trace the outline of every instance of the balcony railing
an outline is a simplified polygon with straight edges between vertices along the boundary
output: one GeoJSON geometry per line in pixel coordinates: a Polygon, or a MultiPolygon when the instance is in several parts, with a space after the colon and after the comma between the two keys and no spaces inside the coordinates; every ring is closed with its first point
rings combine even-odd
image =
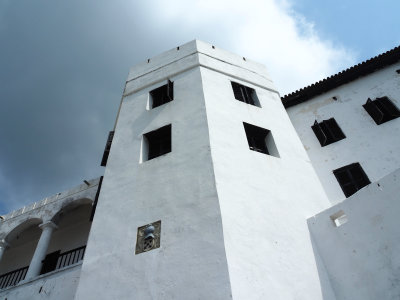
{"type": "MultiPolygon", "coordinates": [[[[83,259],[85,253],[86,245],[63,253],[58,254],[55,258],[55,263],[49,262],[47,257],[43,262],[43,266],[48,265],[43,272],[43,268],[41,274],[43,274],[66,267],[77,263],[83,259]]],[[[9,272],[0,276],[0,290],[8,287],[17,285],[21,280],[24,280],[29,267],[28,266],[9,272]]],[[[54,260],[54,255],[50,257],[54,260]]]]}
{"type": "Polygon", "coordinates": [[[77,248],[60,254],[57,261],[56,268],[54,269],[59,269],[76,263],[82,260],[84,256],[85,252],[86,246],[82,246],[82,247],[77,248]]]}
{"type": "Polygon", "coordinates": [[[7,287],[16,285],[17,284],[22,280],[24,279],[28,270],[28,266],[21,268],[7,273],[0,276],[0,289],[3,289],[7,287]]]}

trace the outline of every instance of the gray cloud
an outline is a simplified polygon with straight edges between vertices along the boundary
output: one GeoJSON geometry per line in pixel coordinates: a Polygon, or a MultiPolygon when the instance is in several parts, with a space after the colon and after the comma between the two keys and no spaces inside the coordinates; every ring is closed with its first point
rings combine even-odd
{"type": "MultiPolygon", "coordinates": [[[[315,35],[302,36],[296,28],[299,23],[273,1],[250,1],[256,10],[274,10],[273,25],[261,14],[252,14],[251,10],[240,11],[239,0],[217,6],[208,1],[150,1],[102,0],[36,1],[22,0],[17,1],[3,1],[0,5],[0,97],[1,101],[0,120],[0,214],[74,186],[84,180],[102,175],[103,169],[99,166],[108,131],[112,129],[126,77],[130,67],[147,58],[196,38],[210,42],[221,48],[229,49],[271,65],[272,76],[278,78],[278,86],[288,89],[282,82],[284,78],[292,84],[300,84],[307,76],[303,74],[290,75],[292,80],[287,80],[288,69],[300,70],[294,59],[281,71],[276,58],[264,58],[279,53],[279,59],[286,60],[276,46],[286,40],[293,40],[295,44],[284,44],[285,47],[299,48],[307,63],[312,60],[309,50],[317,57],[324,68],[312,73],[308,78],[313,78],[334,70],[333,64],[338,65],[337,60],[349,61],[345,51],[332,49],[315,35]],[[259,43],[255,40],[272,25],[282,30],[283,38],[275,40],[273,35],[259,43]],[[251,43],[257,43],[257,48],[251,49],[251,43]],[[252,35],[245,34],[245,29],[250,30],[252,35]],[[238,14],[243,14],[244,19],[237,18],[238,14]]],[[[283,54],[290,56],[290,51],[283,54]]]]}

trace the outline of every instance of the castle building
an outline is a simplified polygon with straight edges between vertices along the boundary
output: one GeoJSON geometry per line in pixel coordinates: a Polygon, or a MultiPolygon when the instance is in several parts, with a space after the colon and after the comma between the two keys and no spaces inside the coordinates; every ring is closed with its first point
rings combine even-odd
{"type": "Polygon", "coordinates": [[[359,299],[398,299],[400,292],[400,233],[398,229],[400,160],[398,156],[400,123],[400,48],[394,49],[335,75],[281,98],[264,66],[196,40],[150,59],[132,68],[127,79],[114,129],[110,132],[101,164],[106,167],[104,176],[5,215],[0,224],[0,299],[77,299],[322,299],[326,300],[359,299]]]}

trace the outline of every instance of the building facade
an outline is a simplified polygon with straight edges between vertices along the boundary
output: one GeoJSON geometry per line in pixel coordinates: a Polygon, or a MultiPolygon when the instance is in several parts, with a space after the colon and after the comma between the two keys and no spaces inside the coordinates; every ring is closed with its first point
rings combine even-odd
{"type": "Polygon", "coordinates": [[[193,41],[148,60],[132,69],[128,76],[114,130],[110,133],[102,163],[105,167],[104,178],[89,181],[77,188],[5,216],[0,226],[2,244],[0,255],[0,298],[15,299],[308,299],[397,299],[400,294],[400,238],[396,221],[399,161],[397,156],[400,121],[396,116],[400,98],[400,55],[397,49],[326,80],[281,98],[263,66],[200,41],[193,41]]]}

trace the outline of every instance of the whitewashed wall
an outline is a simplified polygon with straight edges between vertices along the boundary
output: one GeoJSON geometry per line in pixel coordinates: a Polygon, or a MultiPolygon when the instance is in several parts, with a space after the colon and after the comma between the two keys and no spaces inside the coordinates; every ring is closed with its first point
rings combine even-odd
{"type": "MultiPolygon", "coordinates": [[[[83,184],[76,187],[40,201],[6,215],[4,220],[0,224],[0,238],[6,240],[10,246],[6,249],[0,262],[0,275],[29,265],[42,231],[37,225],[52,220],[60,227],[53,232],[47,253],[59,250],[63,252],[85,245],[89,234],[91,223],[89,219],[92,207],[92,203],[95,197],[99,179],[89,180],[90,185],[83,184]],[[62,211],[61,216],[55,219],[62,211]]],[[[79,277],[80,264],[78,268],[68,268],[39,276],[26,283],[21,283],[15,286],[0,291],[0,298],[9,300],[28,299],[73,299],[79,277]],[[43,285],[43,293],[37,293],[43,285]],[[60,274],[64,272],[68,274],[60,274]]]]}
{"type": "Polygon", "coordinates": [[[400,241],[399,218],[400,204],[399,200],[400,188],[399,182],[400,170],[398,170],[371,184],[344,201],[308,219],[308,223],[314,242],[315,255],[321,257],[320,267],[327,270],[333,288],[338,300],[374,300],[378,299],[393,300],[400,298],[400,241]],[[343,211],[347,217],[347,222],[339,227],[335,227],[331,217],[339,211],[343,211]]]}
{"type": "Polygon", "coordinates": [[[21,284],[17,287],[12,287],[0,292],[0,299],[15,300],[69,300],[74,299],[74,297],[79,279],[81,267],[81,263],[61,270],[54,271],[51,273],[42,275],[34,280],[21,284]]]}
{"type": "Polygon", "coordinates": [[[263,66],[198,41],[194,41],[156,57],[132,69],[128,79],[96,213],[91,232],[76,299],[266,299],[333,299],[328,280],[319,278],[305,219],[327,207],[328,201],[274,88],[263,66]],[[142,134],[172,123],[172,152],[147,162],[140,163],[142,134]],[[271,129],[282,158],[271,157],[249,150],[243,127],[243,121],[271,129]],[[158,220],[162,221],[161,248],[137,255],[134,252],[138,227],[158,220]],[[259,109],[234,100],[230,81],[234,79],[257,89],[263,107],[259,109]],[[174,82],[174,101],[151,110],[146,110],[150,90],[166,83],[167,77],[174,82]]]}
{"type": "Polygon", "coordinates": [[[253,84],[251,72],[245,69],[238,69],[230,76],[202,67],[202,76],[210,135],[211,150],[221,213],[233,299],[334,299],[328,281],[319,278],[305,219],[316,212],[328,207],[329,203],[300,141],[283,107],[277,92],[253,84]],[[242,122],[249,123],[270,130],[279,153],[279,158],[250,150],[242,122]],[[235,100],[230,81],[232,80],[254,88],[261,104],[261,108],[235,100]]]}
{"type": "Polygon", "coordinates": [[[288,108],[287,112],[299,136],[331,202],[336,203],[345,197],[332,171],[333,170],[355,162],[359,162],[372,183],[400,167],[400,138],[400,118],[378,125],[373,120],[362,106],[369,98],[373,99],[377,97],[388,96],[400,109],[400,75],[396,72],[400,67],[400,63],[397,63],[320,95],[300,104],[288,108]],[[319,121],[334,117],[347,138],[324,147],[320,146],[319,142],[311,128],[315,120],[319,121]],[[333,95],[337,97],[337,101],[332,100],[333,95]]]}
{"type": "Polygon", "coordinates": [[[215,184],[210,152],[207,119],[202,88],[202,80],[199,68],[192,68],[197,62],[196,43],[192,42],[152,60],[139,74],[131,73],[125,92],[113,142],[105,173],[99,200],[89,239],[76,299],[231,299],[231,293],[218,200],[215,184]],[[172,123],[172,152],[140,164],[140,154],[142,134],[172,123]],[[161,220],[161,248],[135,255],[137,227],[161,220]],[[150,110],[146,109],[150,90],[167,83],[167,77],[174,82],[174,101],[150,110]],[[167,66],[161,69],[158,60],[167,66]]]}

